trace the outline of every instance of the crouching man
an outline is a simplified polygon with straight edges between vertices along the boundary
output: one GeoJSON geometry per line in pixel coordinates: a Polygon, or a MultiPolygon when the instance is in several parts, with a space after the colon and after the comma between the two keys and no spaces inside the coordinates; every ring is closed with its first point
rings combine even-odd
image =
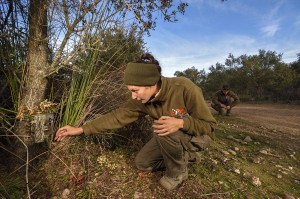
{"type": "Polygon", "coordinates": [[[214,126],[216,122],[209,109],[204,99],[201,89],[196,85],[186,78],[180,77],[168,78],[161,76],[161,68],[157,60],[150,54],[145,54],[137,61],[129,63],[125,69],[124,78],[124,82],[131,93],[131,98],[117,109],[86,123],[80,127],[65,126],[60,128],[56,133],[55,140],[59,141],[64,139],[67,136],[71,136],[83,134],[87,135],[94,134],[110,129],[120,128],[137,120],[139,117],[148,115],[154,119],[153,130],[153,136],[138,153],[135,159],[136,169],[153,172],[164,169],[164,175],[159,182],[165,189],[172,190],[182,183],[188,176],[188,172],[187,165],[190,160],[195,160],[195,153],[203,149],[209,145],[213,137],[214,131],[214,126]]]}
{"type": "Polygon", "coordinates": [[[217,111],[219,115],[224,115],[225,113],[228,117],[230,115],[231,111],[232,108],[237,105],[240,101],[240,100],[237,94],[230,90],[230,87],[227,85],[223,85],[222,90],[217,91],[212,99],[212,102],[211,107],[217,111]]]}

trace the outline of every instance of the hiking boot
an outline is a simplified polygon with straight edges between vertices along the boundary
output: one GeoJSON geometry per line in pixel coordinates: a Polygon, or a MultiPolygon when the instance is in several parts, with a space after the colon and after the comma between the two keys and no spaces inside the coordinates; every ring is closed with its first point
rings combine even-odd
{"type": "Polygon", "coordinates": [[[226,116],[230,116],[230,110],[227,110],[226,115],[226,116]]]}
{"type": "Polygon", "coordinates": [[[176,177],[169,177],[165,175],[161,178],[159,182],[161,186],[168,190],[172,190],[179,186],[182,182],[182,181],[187,179],[188,177],[188,170],[186,169],[187,170],[178,176],[176,177]]]}
{"type": "Polygon", "coordinates": [[[219,115],[224,115],[225,113],[224,109],[220,108],[218,112],[219,115]]]}

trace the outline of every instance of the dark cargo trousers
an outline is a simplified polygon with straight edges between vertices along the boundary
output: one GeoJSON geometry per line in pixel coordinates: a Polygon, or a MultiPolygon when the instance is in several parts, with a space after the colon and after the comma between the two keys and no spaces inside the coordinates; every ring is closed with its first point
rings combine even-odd
{"type": "Polygon", "coordinates": [[[166,136],[159,136],[155,133],[153,133],[153,137],[151,139],[140,151],[137,155],[135,159],[135,164],[139,170],[150,171],[166,170],[165,174],[169,177],[176,177],[186,171],[188,162],[188,158],[189,156],[187,152],[187,147],[190,141],[192,136],[185,134],[181,130],[166,136]]]}
{"type": "Polygon", "coordinates": [[[217,112],[221,115],[225,114],[226,111],[226,114],[230,114],[231,109],[227,109],[220,106],[222,105],[215,104],[211,104],[211,107],[217,111],[219,111],[217,112]]]}

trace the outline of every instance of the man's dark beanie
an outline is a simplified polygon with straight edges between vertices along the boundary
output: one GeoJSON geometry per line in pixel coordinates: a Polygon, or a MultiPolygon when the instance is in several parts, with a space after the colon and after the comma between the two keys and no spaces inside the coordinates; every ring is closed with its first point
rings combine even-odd
{"type": "Polygon", "coordinates": [[[159,80],[161,75],[160,74],[156,65],[155,64],[139,63],[129,63],[126,68],[125,70],[124,77],[124,81],[125,85],[145,86],[152,86],[156,84],[159,80]]]}
{"type": "Polygon", "coordinates": [[[225,90],[229,90],[230,88],[230,86],[228,85],[223,85],[223,88],[221,89],[225,90]]]}

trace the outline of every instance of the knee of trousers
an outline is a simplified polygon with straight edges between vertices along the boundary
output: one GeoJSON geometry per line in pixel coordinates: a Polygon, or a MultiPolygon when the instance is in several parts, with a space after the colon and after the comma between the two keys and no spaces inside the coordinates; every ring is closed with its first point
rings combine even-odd
{"type": "Polygon", "coordinates": [[[152,166],[147,161],[145,158],[146,157],[142,157],[138,154],[135,158],[134,163],[135,161],[136,168],[143,171],[152,171],[152,166]]]}
{"type": "Polygon", "coordinates": [[[165,136],[159,136],[156,134],[154,134],[155,137],[158,142],[161,143],[178,144],[180,144],[182,139],[183,139],[183,136],[184,138],[186,134],[179,130],[180,131],[175,132],[165,136]]]}
{"type": "Polygon", "coordinates": [[[221,108],[221,106],[216,104],[211,104],[211,107],[217,111],[219,111],[221,108]]]}
{"type": "Polygon", "coordinates": [[[163,154],[169,157],[171,157],[178,160],[182,158],[184,154],[184,148],[186,136],[182,131],[178,131],[176,132],[166,136],[156,136],[157,141],[161,150],[163,154]]]}

